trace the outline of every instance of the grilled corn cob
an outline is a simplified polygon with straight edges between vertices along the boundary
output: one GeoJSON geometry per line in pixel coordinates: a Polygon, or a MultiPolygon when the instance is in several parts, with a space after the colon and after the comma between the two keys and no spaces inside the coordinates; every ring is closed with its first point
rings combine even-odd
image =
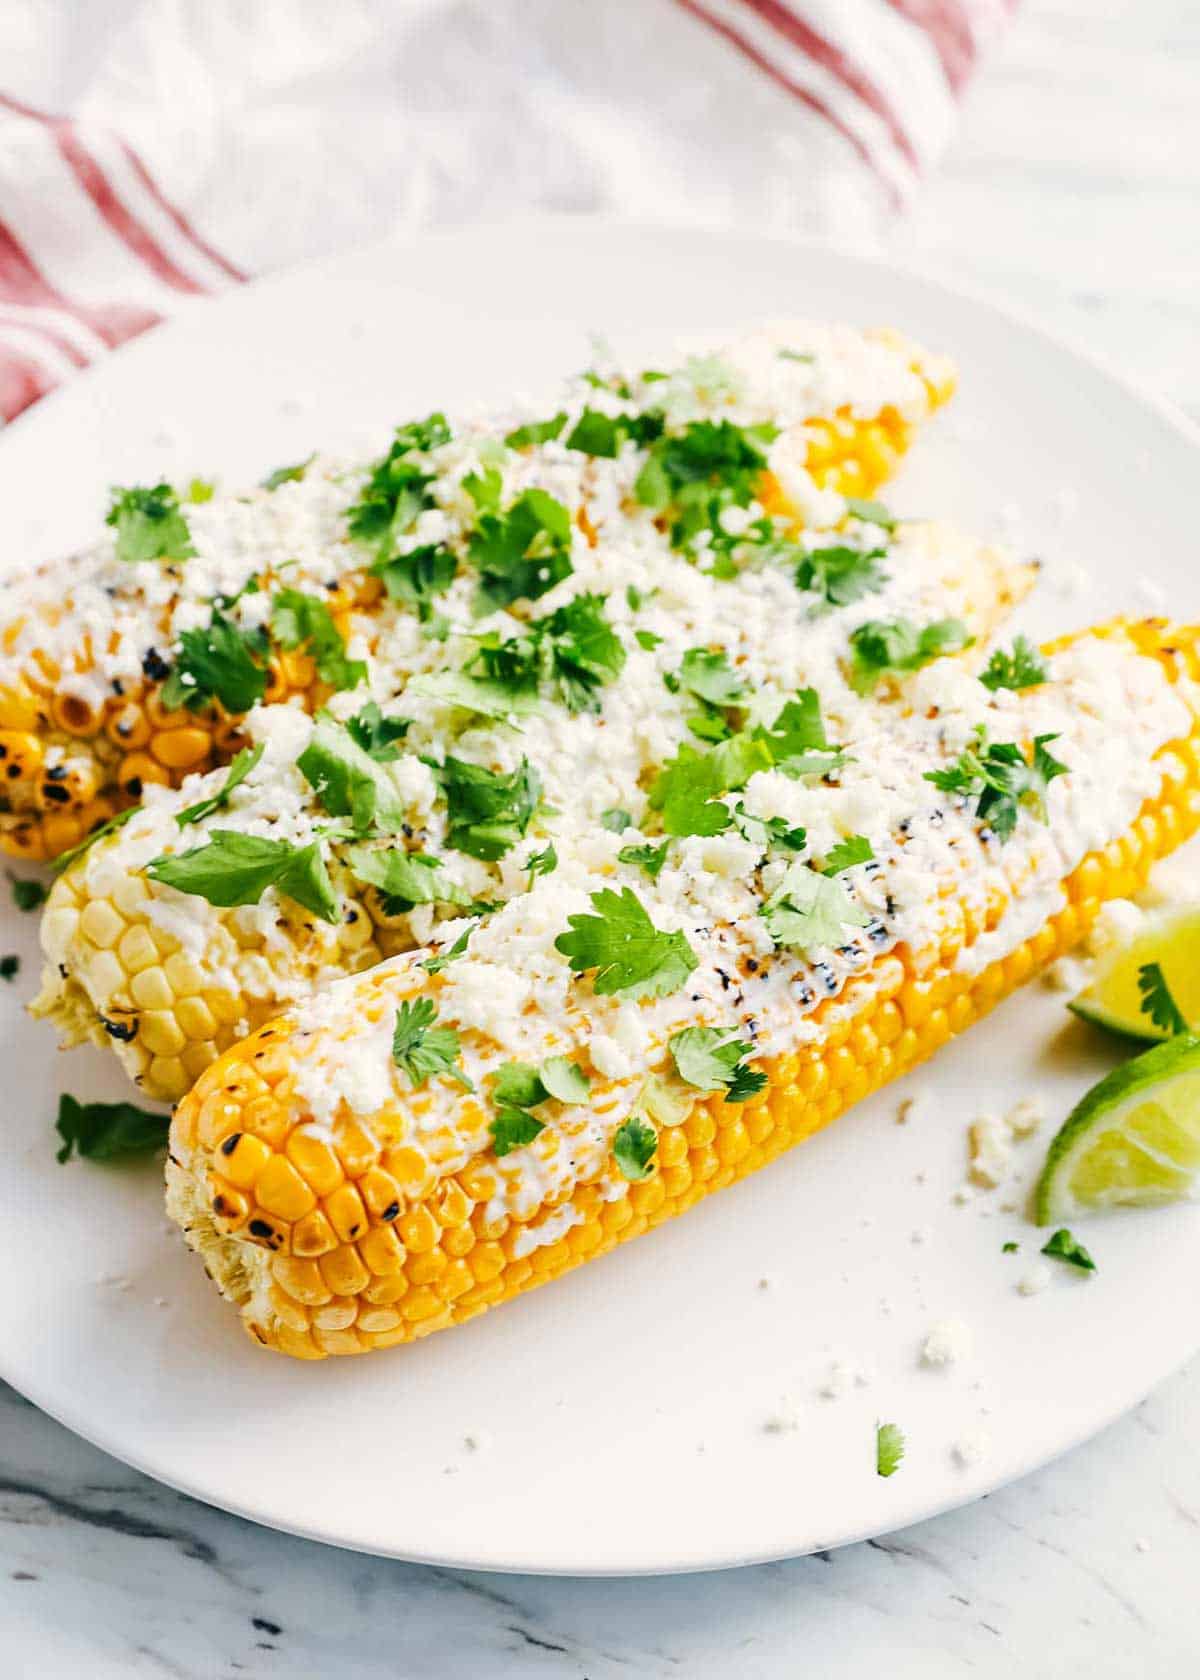
{"type": "MultiPolygon", "coordinates": [[[[812,592],[798,592],[788,573],[757,572],[735,580],[705,579],[688,563],[650,545],[617,555],[600,544],[565,587],[604,590],[625,660],[619,679],[596,694],[596,711],[521,716],[519,731],[480,721],[458,705],[405,691],[400,703],[413,722],[391,773],[405,805],[407,849],[442,859],[443,898],[406,911],[354,874],[355,841],[327,843],[328,865],[340,908],[332,924],[272,891],[262,903],[222,908],[182,894],[145,873],[152,857],[196,846],[214,831],[243,827],[308,845],[329,820],[295,763],[310,740],[312,724],[291,707],[267,706],[251,717],[249,728],[267,744],[266,756],[223,808],[180,829],[177,816],[220,785],[221,773],[149,796],[146,808],[119,832],[97,842],[52,889],[41,929],[46,968],[34,1012],[54,1019],[68,1043],[86,1039],[111,1046],[136,1082],[152,1097],[176,1100],[221,1051],[319,983],[359,970],[429,939],[437,918],[457,917],[472,900],[504,900],[528,886],[526,845],[493,862],[447,849],[447,813],[424,757],[445,752],[511,773],[526,756],[546,787],[550,804],[599,825],[605,812],[641,800],[635,777],[667,755],[671,738],[688,741],[699,699],[685,687],[666,688],[709,622],[726,613],[725,648],[732,674],[749,688],[772,676],[786,690],[815,682],[831,729],[849,733],[862,706],[843,676],[851,634],[867,613],[904,612],[921,622],[953,615],[984,641],[1031,585],[1031,569],[942,525],[915,522],[901,526],[889,547],[890,584],[846,607],[824,605],[814,619],[812,592]],[[634,742],[633,779],[614,780],[610,760],[622,740],[634,742]],[[635,577],[658,604],[633,606],[623,589],[635,577]]],[[[441,660],[443,673],[461,661],[465,639],[412,643],[413,660],[441,660]]],[[[537,819],[529,832],[545,827],[552,839],[556,823],[537,819]]]]}
{"type": "MultiPolygon", "coordinates": [[[[468,492],[497,470],[506,496],[537,487],[556,496],[591,542],[625,500],[649,520],[657,513],[631,494],[649,437],[644,414],[665,415],[668,432],[711,421],[782,430],[756,480],[764,511],[787,520],[832,521],[839,496],[867,496],[894,470],[918,423],[950,395],[954,379],[949,364],[892,333],[798,326],[755,335],[716,357],[694,358],[670,376],[593,375],[568,390],[558,434],[534,423],[504,463],[504,443],[522,416],[467,423],[455,434],[402,428],[411,445],[368,470],[315,461],[275,474],[255,493],[181,504],[167,486],[118,493],[109,517],[116,533],[87,555],[45,568],[12,594],[0,630],[0,850],[32,860],[56,858],[153,785],[170,785],[229,760],[242,742],[238,688],[180,687],[182,636],[222,619],[242,635],[263,635],[270,598],[282,588],[315,591],[356,658],[368,657],[391,633],[381,580],[368,574],[363,542],[349,540],[347,525],[386,558],[444,542],[460,555],[485,506],[468,492]],[[380,497],[379,483],[401,460],[409,476],[380,497]],[[617,462],[615,437],[638,444],[617,462]],[[612,420],[644,422],[614,434],[612,420]],[[407,534],[396,507],[411,513],[407,534]],[[590,414],[593,434],[577,431],[590,414]]],[[[310,645],[288,646],[273,638],[248,645],[268,701],[299,697],[310,710],[324,703],[332,689],[310,645]]]]}
{"type": "MultiPolygon", "coordinates": [[[[1200,630],[1174,630],[1161,621],[1094,631],[1046,650],[1053,669],[996,708],[1027,741],[1016,781],[998,773],[1019,760],[981,738],[962,756],[928,716],[888,728],[898,758],[916,738],[942,746],[935,802],[898,825],[892,846],[875,848],[888,903],[899,894],[898,919],[842,916],[847,943],[794,958],[749,956],[746,929],[729,904],[704,928],[686,894],[661,955],[678,969],[621,1004],[603,980],[605,959],[620,968],[623,947],[600,959],[583,949],[587,877],[513,901],[459,958],[443,966],[408,954],[340,983],[229,1049],[203,1076],[175,1112],[167,1168],[167,1207],[257,1342],[301,1359],[371,1351],[460,1322],[634,1236],[757,1168],[932,1052],[1082,937],[1103,901],[1136,890],[1151,863],[1200,826],[1200,630]],[[924,886],[903,879],[907,851],[941,864],[924,886]],[[547,941],[545,921],[573,930],[547,941]],[[1040,724],[1060,716],[1065,727],[1054,736],[1040,724]],[[695,942],[690,972],[678,942],[695,942]]],[[[965,703],[971,679],[945,661],[923,680],[948,713],[965,703]]],[[[861,851],[852,894],[861,907],[874,898],[861,851]]],[[[657,894],[655,924],[665,919],[669,894],[657,894]]]]}

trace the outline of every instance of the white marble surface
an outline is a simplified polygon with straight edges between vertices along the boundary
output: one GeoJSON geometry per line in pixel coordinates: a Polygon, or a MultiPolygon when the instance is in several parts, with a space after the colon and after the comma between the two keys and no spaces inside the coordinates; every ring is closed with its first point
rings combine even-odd
{"type": "MultiPolygon", "coordinates": [[[[825,1556],[719,1575],[654,1581],[587,1582],[458,1574],[357,1557],[267,1532],[170,1493],[88,1447],[0,1387],[0,1675],[15,1677],[179,1676],[199,1680],[285,1675],[294,1680],[507,1680],[511,1675],[576,1680],[685,1675],[694,1680],[809,1675],[931,1680],[959,1674],[1149,1680],[1192,1672],[1200,1662],[1200,1616],[1194,1584],[1200,1564],[1200,1364],[1194,1364],[1108,1432],[1055,1465],[976,1505],[890,1537],[825,1556]]],[[[1021,20],[974,93],[958,145],[912,216],[888,241],[896,255],[995,294],[1102,351],[1118,366],[1200,416],[1200,18],[1191,0],[1027,0],[1021,20]]],[[[1163,1278],[1190,1311],[1187,1280],[1163,1278]]]]}

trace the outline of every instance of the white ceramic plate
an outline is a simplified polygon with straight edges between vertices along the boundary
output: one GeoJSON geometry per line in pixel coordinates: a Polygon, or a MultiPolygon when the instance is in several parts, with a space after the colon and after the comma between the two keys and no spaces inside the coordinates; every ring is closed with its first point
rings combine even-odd
{"type": "MultiPolygon", "coordinates": [[[[101,1447],[190,1493],[272,1525],[366,1550],[465,1566],[572,1573],[690,1570],[801,1553],[911,1523],[1032,1469],[1109,1422],[1195,1349],[1200,1336],[1179,1282],[1200,1271],[1200,1215],[1190,1208],[1112,1218],[1085,1231],[1101,1268],[1091,1280],[1060,1267],[1047,1291],[1028,1299],[1015,1288],[1042,1239],[995,1195],[959,1206],[969,1120],[1039,1088],[1057,1117],[1113,1055],[1042,989],[1015,999],[915,1079],[872,1100],[784,1161],[599,1263],[453,1333],[364,1360],[300,1365],[256,1351],[163,1219],[156,1172],[54,1164],[56,1093],[115,1098],[123,1082],[99,1052],[56,1056],[51,1032],[20,1014],[35,972],[33,919],[8,911],[2,945],[27,957],[20,979],[0,999],[8,1153],[0,1189],[0,1368],[23,1392],[101,1447]],[[919,1366],[923,1334],[948,1315],[974,1327],[975,1356],[941,1373],[919,1366]],[[874,1474],[876,1421],[902,1425],[909,1454],[890,1481],[874,1474]],[[874,1367],[873,1381],[833,1400],[819,1392],[836,1358],[874,1367]],[[970,1469],[954,1462],[952,1442],[984,1429],[989,1455],[970,1469]],[[896,1125],[898,1097],[921,1086],[934,1098],[923,1118],[896,1125]],[[797,1404],[795,1430],[764,1431],[786,1395],[797,1404]]],[[[1178,616],[1200,615],[1194,544],[1200,521],[1200,453],[1178,422],[1072,351],[987,306],[910,275],[810,246],[688,231],[543,224],[430,238],[325,264],[233,294],[134,344],[0,438],[2,552],[10,569],[88,539],[109,484],[212,471],[235,483],[325,444],[379,443],[390,425],[437,404],[543,387],[588,357],[588,328],[653,357],[678,334],[789,313],[896,324],[957,358],[963,391],[920,444],[893,495],[902,510],[951,513],[988,530],[1017,519],[1021,544],[1054,559],[1028,622],[1039,632],[1146,605],[1136,581],[1156,579],[1178,616]],[[1083,565],[1087,587],[1063,591],[1083,565]]]]}

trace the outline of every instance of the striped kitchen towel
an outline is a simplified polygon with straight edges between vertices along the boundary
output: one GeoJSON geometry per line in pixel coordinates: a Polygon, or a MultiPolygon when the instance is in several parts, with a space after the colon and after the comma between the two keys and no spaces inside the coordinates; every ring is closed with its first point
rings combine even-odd
{"type": "Polygon", "coordinates": [[[0,89],[0,417],[8,419],[103,353],[194,300],[267,270],[420,227],[536,211],[597,212],[859,236],[904,203],[949,136],[961,88],[1016,0],[338,0],[88,0],[6,0],[0,11],[0,58],[10,83],[0,89]]]}

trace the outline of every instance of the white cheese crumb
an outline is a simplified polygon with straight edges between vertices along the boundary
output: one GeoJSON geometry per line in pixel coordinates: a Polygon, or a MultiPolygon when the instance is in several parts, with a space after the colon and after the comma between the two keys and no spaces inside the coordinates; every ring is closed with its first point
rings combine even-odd
{"type": "Polygon", "coordinates": [[[956,1462],[963,1468],[972,1468],[984,1461],[990,1451],[991,1443],[988,1433],[981,1428],[966,1433],[953,1443],[951,1451],[956,1462]]]}
{"type": "Polygon", "coordinates": [[[932,1240],[934,1234],[932,1227],[926,1225],[914,1228],[910,1236],[911,1243],[915,1246],[927,1246],[932,1240]]]}
{"type": "Polygon", "coordinates": [[[1037,1261],[1022,1276],[1016,1286],[1019,1293],[1024,1296],[1032,1296],[1040,1293],[1048,1287],[1052,1276],[1050,1267],[1043,1262],[1037,1261]]]}
{"type": "Polygon", "coordinates": [[[921,1352],[921,1363],[930,1368],[943,1368],[970,1358],[974,1345],[973,1334],[969,1326],[962,1320],[953,1318],[941,1321],[934,1325],[925,1338],[921,1352]]]}
{"type": "Polygon", "coordinates": [[[1045,1121],[1047,1112],[1043,1098],[1038,1094],[1031,1094],[1018,1102],[1005,1116],[1005,1122],[1013,1136],[1018,1139],[1024,1139],[1033,1135],[1045,1121]]]}
{"type": "Polygon", "coordinates": [[[842,1399],[853,1387],[867,1387],[873,1379],[873,1373],[869,1368],[851,1359],[837,1359],[832,1362],[825,1378],[817,1390],[821,1398],[842,1399]]]}
{"type": "Polygon", "coordinates": [[[463,1438],[463,1444],[465,1449],[470,1452],[480,1452],[489,1449],[492,1444],[493,1438],[490,1432],[483,1428],[477,1428],[466,1433],[463,1438]]]}
{"type": "Polygon", "coordinates": [[[1141,1553],[1148,1553],[1152,1549],[1150,1540],[1144,1537],[1139,1537],[1135,1542],[1136,1550],[1141,1553]]]}
{"type": "Polygon", "coordinates": [[[1003,1121],[996,1116],[982,1115],[970,1126],[970,1177],[976,1184],[990,1188],[998,1186],[1007,1174],[1011,1159],[1011,1136],[1003,1121]]]}

